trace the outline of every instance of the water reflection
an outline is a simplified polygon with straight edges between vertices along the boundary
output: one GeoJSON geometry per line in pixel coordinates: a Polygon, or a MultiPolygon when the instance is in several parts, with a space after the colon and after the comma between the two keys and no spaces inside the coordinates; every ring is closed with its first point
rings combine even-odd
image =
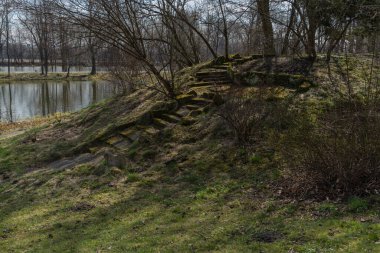
{"type": "Polygon", "coordinates": [[[38,82],[24,82],[4,84],[0,84],[0,121],[15,121],[36,116],[44,116],[58,112],[66,112],[78,110],[87,106],[90,104],[111,96],[115,93],[114,87],[109,83],[105,82],[83,81],[40,81],[38,82]]]}

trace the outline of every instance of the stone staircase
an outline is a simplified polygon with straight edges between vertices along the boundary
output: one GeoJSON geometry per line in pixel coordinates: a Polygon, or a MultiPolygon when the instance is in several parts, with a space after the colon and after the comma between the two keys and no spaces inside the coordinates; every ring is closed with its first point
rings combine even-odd
{"type": "Polygon", "coordinates": [[[188,93],[181,95],[177,97],[178,107],[174,110],[166,111],[154,114],[149,124],[143,125],[137,125],[129,127],[114,134],[105,141],[105,146],[119,152],[127,152],[135,142],[137,142],[142,138],[149,139],[164,129],[175,127],[177,125],[191,125],[196,122],[198,116],[207,112],[211,108],[215,101],[216,94],[215,89],[219,87],[227,87],[232,84],[232,80],[228,74],[227,67],[225,69],[213,68],[202,69],[195,74],[197,82],[191,85],[188,93]]]}
{"type": "Polygon", "coordinates": [[[221,65],[216,68],[212,68],[204,69],[196,73],[196,82],[192,84],[190,84],[190,87],[198,87],[211,86],[227,84],[232,84],[232,80],[227,70],[228,66],[221,68],[224,65],[221,65]]]}
{"type": "Polygon", "coordinates": [[[91,151],[86,154],[85,158],[79,160],[75,157],[71,158],[67,158],[51,164],[53,168],[68,169],[72,168],[81,164],[101,161],[103,155],[110,151],[116,154],[124,154],[128,152],[134,144],[144,139],[148,139],[152,138],[162,130],[172,128],[178,125],[191,125],[197,122],[197,117],[209,111],[213,104],[217,104],[216,99],[220,92],[229,88],[232,83],[232,80],[227,70],[228,65],[218,65],[212,67],[200,70],[195,75],[196,82],[189,85],[190,90],[186,93],[177,97],[177,104],[176,108],[172,110],[152,112],[149,121],[142,124],[137,123],[127,126],[123,129],[119,130],[111,136],[109,136],[101,141],[95,146],[89,149],[91,151]]]}
{"type": "Polygon", "coordinates": [[[177,125],[191,125],[197,121],[196,117],[207,112],[215,102],[215,97],[219,91],[218,88],[226,89],[232,84],[232,80],[228,74],[227,67],[217,66],[218,68],[213,67],[200,70],[195,74],[196,82],[190,85],[190,91],[187,93],[177,97],[178,107],[174,110],[161,112],[159,113],[155,113],[151,120],[150,124],[142,125],[136,125],[122,130],[110,137],[105,141],[108,147],[121,151],[127,151],[133,143],[139,141],[140,138],[151,138],[162,130],[167,128],[171,128],[177,125]]]}

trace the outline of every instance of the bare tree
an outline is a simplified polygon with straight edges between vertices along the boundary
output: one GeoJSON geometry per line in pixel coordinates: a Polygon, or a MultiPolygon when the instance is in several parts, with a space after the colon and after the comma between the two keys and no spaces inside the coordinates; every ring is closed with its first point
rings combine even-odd
{"type": "Polygon", "coordinates": [[[10,22],[9,18],[11,10],[11,6],[9,1],[7,0],[6,0],[4,4],[5,12],[5,23],[6,29],[5,27],[6,33],[6,45],[7,63],[7,68],[8,78],[10,75],[10,67],[11,63],[10,54],[10,22]]]}
{"type": "Polygon", "coordinates": [[[258,8],[258,12],[259,12],[262,25],[262,29],[264,34],[264,54],[265,64],[268,71],[272,70],[272,60],[275,55],[274,39],[273,34],[273,29],[270,14],[269,4],[269,0],[258,0],[257,3],[258,8]]]}

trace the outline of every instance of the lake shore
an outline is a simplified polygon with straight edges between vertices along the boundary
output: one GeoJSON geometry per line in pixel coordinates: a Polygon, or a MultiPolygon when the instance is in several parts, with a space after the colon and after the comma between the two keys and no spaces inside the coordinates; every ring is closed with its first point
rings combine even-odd
{"type": "Polygon", "coordinates": [[[58,112],[53,114],[45,116],[36,116],[18,121],[10,122],[4,122],[0,121],[0,143],[5,140],[22,134],[32,129],[37,129],[44,126],[51,126],[55,124],[60,124],[67,121],[74,112],[58,112]]]}
{"type": "Polygon", "coordinates": [[[106,80],[109,76],[109,74],[105,72],[100,72],[95,75],[90,75],[84,72],[72,72],[68,78],[67,73],[61,72],[56,73],[52,72],[45,76],[38,73],[27,73],[15,72],[10,74],[12,75],[8,77],[7,73],[0,73],[0,83],[4,83],[18,81],[74,81],[82,81],[95,80],[93,81],[100,80],[106,80]]]}
{"type": "Polygon", "coordinates": [[[31,118],[25,119],[21,121],[11,122],[0,122],[0,141],[21,134],[30,129],[36,127],[40,126],[44,124],[52,123],[57,122],[57,119],[61,120],[64,116],[69,114],[67,112],[66,114],[60,113],[62,114],[51,115],[43,117],[42,116],[38,116],[31,118]]]}

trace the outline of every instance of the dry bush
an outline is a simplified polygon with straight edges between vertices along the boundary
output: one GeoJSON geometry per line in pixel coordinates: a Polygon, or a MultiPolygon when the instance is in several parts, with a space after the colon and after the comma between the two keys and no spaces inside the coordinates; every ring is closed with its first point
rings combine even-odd
{"type": "Polygon", "coordinates": [[[254,145],[262,138],[265,130],[272,127],[281,127],[283,122],[283,109],[285,108],[284,104],[276,100],[270,100],[271,96],[263,91],[259,91],[253,94],[244,94],[238,89],[223,96],[224,103],[219,110],[219,116],[224,119],[227,124],[233,131],[235,139],[239,144],[246,145],[254,145]]]}
{"type": "Polygon", "coordinates": [[[130,57],[123,57],[121,55],[115,60],[114,64],[108,66],[108,70],[110,75],[110,81],[115,84],[118,92],[123,93],[129,93],[135,91],[140,86],[142,82],[141,78],[142,78],[143,69],[141,65],[135,60],[130,57]]]}
{"type": "Polygon", "coordinates": [[[286,162],[288,169],[285,180],[287,193],[302,198],[308,197],[321,198],[338,198],[356,195],[375,194],[380,193],[380,102],[368,104],[358,101],[338,102],[334,107],[328,109],[314,122],[303,119],[298,122],[298,127],[290,131],[286,134],[282,143],[281,153],[286,162]]]}

